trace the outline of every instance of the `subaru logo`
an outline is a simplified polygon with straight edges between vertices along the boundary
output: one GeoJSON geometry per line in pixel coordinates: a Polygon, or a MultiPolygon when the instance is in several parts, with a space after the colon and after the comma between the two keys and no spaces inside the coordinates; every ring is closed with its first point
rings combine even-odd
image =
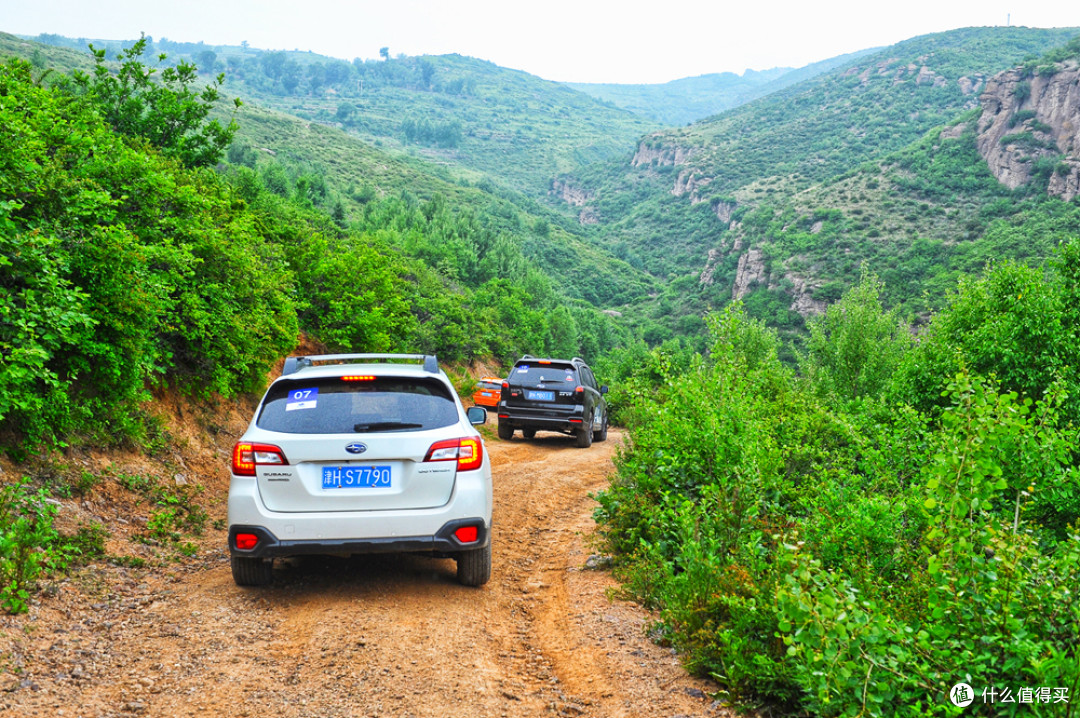
{"type": "Polygon", "coordinates": [[[346,451],[353,454],[359,454],[363,453],[367,450],[367,446],[364,443],[354,442],[349,444],[345,447],[346,451]]]}

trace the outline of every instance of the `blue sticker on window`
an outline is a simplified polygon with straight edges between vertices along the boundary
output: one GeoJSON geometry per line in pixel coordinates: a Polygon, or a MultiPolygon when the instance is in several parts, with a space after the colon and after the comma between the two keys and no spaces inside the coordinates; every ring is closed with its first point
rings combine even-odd
{"type": "Polygon", "coordinates": [[[289,391],[285,410],[289,411],[301,409],[309,409],[316,408],[317,402],[318,388],[312,388],[308,389],[297,389],[289,391]]]}

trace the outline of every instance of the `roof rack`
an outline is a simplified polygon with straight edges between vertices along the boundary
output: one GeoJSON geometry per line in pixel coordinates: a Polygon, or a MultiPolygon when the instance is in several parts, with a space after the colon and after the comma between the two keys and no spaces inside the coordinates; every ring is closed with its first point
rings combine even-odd
{"type": "Polygon", "coordinates": [[[287,357],[283,366],[282,376],[291,374],[302,368],[313,366],[317,363],[347,363],[354,360],[403,361],[422,361],[424,371],[431,373],[439,373],[439,367],[436,355],[412,354],[394,354],[362,353],[360,354],[335,354],[287,357]]]}
{"type": "MultiPolygon", "coordinates": [[[[563,359],[553,359],[549,357],[541,360],[545,361],[564,361],[570,363],[576,362],[587,363],[580,357],[575,356],[571,359],[567,360],[563,359]]],[[[522,358],[522,360],[535,360],[539,358],[529,354],[525,354],[522,358]]]]}

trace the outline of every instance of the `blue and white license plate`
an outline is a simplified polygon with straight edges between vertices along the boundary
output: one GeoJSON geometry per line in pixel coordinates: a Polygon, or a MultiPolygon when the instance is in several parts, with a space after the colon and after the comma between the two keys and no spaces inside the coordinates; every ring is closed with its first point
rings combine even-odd
{"type": "Polygon", "coordinates": [[[526,400],[535,401],[554,401],[554,391],[525,390],[526,400]]]}
{"type": "Polygon", "coordinates": [[[391,467],[386,465],[377,465],[373,466],[322,466],[322,488],[326,489],[391,487],[391,467]]]}

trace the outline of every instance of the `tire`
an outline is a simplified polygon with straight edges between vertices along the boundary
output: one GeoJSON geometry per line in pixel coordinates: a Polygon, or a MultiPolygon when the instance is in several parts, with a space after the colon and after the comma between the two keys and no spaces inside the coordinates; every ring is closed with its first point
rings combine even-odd
{"type": "Polygon", "coordinates": [[[234,581],[238,586],[261,586],[269,584],[272,578],[272,560],[267,560],[256,558],[231,556],[231,564],[234,581]]]}
{"type": "Polygon", "coordinates": [[[491,575],[492,553],[490,540],[486,547],[459,553],[456,558],[457,566],[457,579],[462,585],[475,587],[480,586],[488,582],[491,575]]]}
{"type": "Polygon", "coordinates": [[[593,441],[598,442],[606,441],[608,430],[608,418],[606,414],[603,417],[602,426],[600,430],[593,432],[593,441]]]}
{"type": "Polygon", "coordinates": [[[537,430],[535,429],[523,429],[522,432],[524,439],[532,439],[535,437],[537,430]]]}
{"type": "Polygon", "coordinates": [[[588,448],[592,445],[593,437],[593,433],[590,421],[590,425],[584,425],[576,431],[576,447],[581,448],[588,448]]]}
{"type": "Polygon", "coordinates": [[[510,425],[500,421],[497,428],[498,437],[503,440],[509,440],[513,438],[514,430],[510,425]]]}

